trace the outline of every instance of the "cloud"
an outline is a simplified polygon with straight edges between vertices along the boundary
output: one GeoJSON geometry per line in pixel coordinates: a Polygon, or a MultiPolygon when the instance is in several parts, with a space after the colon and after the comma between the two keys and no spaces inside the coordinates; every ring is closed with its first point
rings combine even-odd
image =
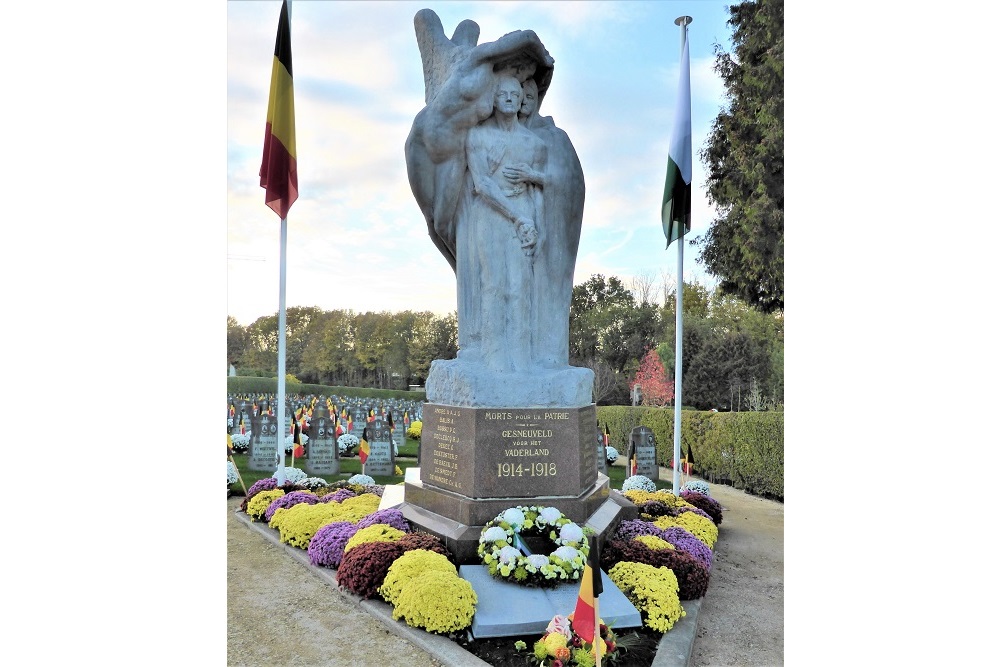
{"type": "MultiPolygon", "coordinates": [[[[426,225],[409,189],[402,149],[414,116],[423,106],[423,75],[412,20],[424,2],[295,2],[292,28],[300,198],[291,209],[288,224],[288,304],[360,310],[428,309],[443,313],[455,309],[455,275],[428,237],[426,225]]],[[[534,29],[557,62],[553,82],[540,110],[569,134],[585,171],[587,195],[576,276],[579,282],[594,273],[624,277],[661,269],[673,262],[673,253],[665,253],[659,215],[677,84],[676,26],[671,23],[686,3],[612,2],[451,2],[435,8],[449,36],[461,19],[474,19],[482,28],[481,42],[492,41],[513,29],[534,29]]],[[[241,321],[276,312],[279,220],[265,205],[258,178],[277,15],[280,3],[233,2],[227,4],[227,252],[229,311],[241,321]]],[[[693,234],[705,231],[711,211],[702,191],[704,176],[696,155],[722,100],[723,86],[713,70],[709,35],[727,34],[724,8],[701,3],[691,32],[694,148],[696,152],[693,234]]],[[[686,275],[695,268],[694,252],[685,260],[686,275]]]]}

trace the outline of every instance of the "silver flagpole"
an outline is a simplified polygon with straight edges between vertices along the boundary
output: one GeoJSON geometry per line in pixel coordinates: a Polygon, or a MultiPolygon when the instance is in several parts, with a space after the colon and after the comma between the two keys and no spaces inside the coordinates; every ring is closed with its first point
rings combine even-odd
{"type": "Polygon", "coordinates": [[[278,438],[275,463],[276,467],[275,477],[279,487],[286,483],[285,473],[285,439],[286,433],[284,429],[285,420],[286,366],[286,309],[285,305],[286,279],[287,218],[282,218],[280,232],[279,304],[278,326],[277,393],[277,420],[278,438]]]}
{"type": "MultiPolygon", "coordinates": [[[[276,469],[275,476],[278,487],[286,483],[284,443],[285,435],[284,429],[286,381],[286,308],[285,304],[286,282],[287,216],[281,219],[280,236],[279,292],[277,382],[277,420],[278,438],[275,461],[276,469]]],[[[289,35],[292,9],[292,1],[288,0],[287,4],[289,27],[289,35]]]]}
{"type": "MultiPolygon", "coordinates": [[[[674,494],[680,496],[681,435],[682,374],[683,347],[682,343],[683,329],[683,258],[684,226],[681,222],[678,226],[677,275],[678,282],[676,296],[675,335],[675,388],[673,472],[672,483],[674,494]]],[[[682,56],[687,36],[687,26],[694,20],[689,16],[682,16],[675,19],[675,24],[681,27],[681,52],[682,56]]]]}

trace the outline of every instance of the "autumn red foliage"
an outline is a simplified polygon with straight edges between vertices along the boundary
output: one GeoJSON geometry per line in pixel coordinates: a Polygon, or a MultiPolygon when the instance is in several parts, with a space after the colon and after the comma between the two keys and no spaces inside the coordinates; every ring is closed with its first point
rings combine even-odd
{"type": "Polygon", "coordinates": [[[630,390],[638,383],[641,388],[641,405],[662,407],[669,404],[674,399],[674,382],[667,380],[666,371],[660,358],[655,349],[650,349],[643,358],[637,371],[635,377],[630,385],[630,390]]]}

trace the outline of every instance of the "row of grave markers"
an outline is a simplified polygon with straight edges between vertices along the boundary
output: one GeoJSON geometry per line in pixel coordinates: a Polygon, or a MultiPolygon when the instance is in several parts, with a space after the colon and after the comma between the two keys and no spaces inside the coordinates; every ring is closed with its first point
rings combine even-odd
{"type": "MultiPolygon", "coordinates": [[[[295,424],[308,436],[304,454],[306,472],[317,476],[339,474],[340,460],[337,439],[341,433],[350,433],[361,440],[368,425],[368,442],[370,451],[363,467],[367,475],[393,475],[395,470],[395,449],[404,443],[406,429],[412,421],[420,421],[422,416],[422,402],[404,401],[366,404],[343,398],[318,396],[292,397],[287,401],[285,425],[279,430],[273,408],[274,395],[262,395],[255,398],[244,396],[228,396],[227,429],[229,434],[245,433],[251,436],[248,464],[251,470],[262,471],[273,469],[278,459],[278,446],[284,448],[286,436],[294,433],[295,424]],[[394,418],[401,410],[404,418],[394,418]]],[[[659,469],[655,459],[655,436],[647,426],[632,428],[626,459],[629,475],[642,475],[653,480],[659,479],[659,469]]],[[[598,427],[596,441],[598,470],[604,474],[608,473],[606,451],[609,436],[606,427],[604,433],[598,427]]]]}
{"type": "Polygon", "coordinates": [[[278,447],[284,448],[287,436],[299,430],[307,436],[302,457],[308,474],[317,476],[339,474],[340,458],[337,438],[344,433],[350,433],[360,440],[365,437],[369,446],[369,454],[363,465],[364,475],[393,475],[395,470],[395,449],[404,442],[406,429],[412,421],[418,421],[422,415],[422,403],[411,401],[395,401],[366,405],[338,397],[311,396],[290,398],[286,403],[285,427],[279,428],[273,407],[274,395],[248,396],[228,396],[227,431],[230,435],[245,434],[250,436],[248,464],[251,470],[263,471],[272,470],[280,459],[278,447]]]}

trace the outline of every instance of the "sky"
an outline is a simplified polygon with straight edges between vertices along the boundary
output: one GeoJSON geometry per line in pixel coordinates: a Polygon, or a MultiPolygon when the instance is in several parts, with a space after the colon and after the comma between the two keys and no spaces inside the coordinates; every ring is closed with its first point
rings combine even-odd
{"type": "MultiPolygon", "coordinates": [[[[554,78],[540,110],[567,132],[580,158],[586,181],[586,201],[574,283],[579,284],[595,274],[619,276],[628,286],[635,275],[675,285],[677,260],[676,243],[667,251],[659,217],[678,85],[681,34],[674,20],[688,14],[692,80],[693,192],[691,239],[705,232],[714,214],[705,194],[705,172],[697,155],[724,101],[724,86],[713,69],[715,44],[731,50],[727,2],[292,2],[291,30],[299,194],[287,217],[285,306],[314,306],[325,309],[452,312],[456,307],[455,274],[433,244],[408,183],[402,147],[416,113],[425,105],[422,67],[412,20],[418,10],[428,6],[438,14],[448,37],[464,18],[478,22],[482,44],[516,29],[534,29],[555,61],[554,78]]],[[[228,1],[227,6],[227,312],[244,326],[279,309],[280,219],[265,204],[258,178],[280,1],[228,1]]],[[[697,261],[698,249],[687,245],[684,256],[685,280],[714,286],[715,281],[697,261]]]]}

